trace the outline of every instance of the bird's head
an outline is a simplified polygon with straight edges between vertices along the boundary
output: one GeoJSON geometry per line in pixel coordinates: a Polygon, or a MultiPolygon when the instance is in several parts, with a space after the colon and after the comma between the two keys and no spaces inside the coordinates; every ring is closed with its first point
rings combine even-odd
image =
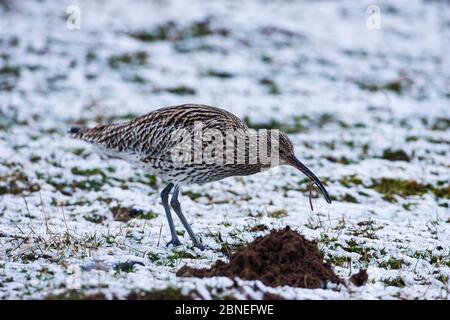
{"type": "Polygon", "coordinates": [[[309,169],[301,162],[296,158],[294,151],[294,147],[292,143],[288,137],[285,133],[279,132],[279,156],[281,165],[289,165],[299,170],[304,174],[315,184],[316,184],[328,203],[332,203],[328,193],[323,185],[313,172],[309,169]]]}

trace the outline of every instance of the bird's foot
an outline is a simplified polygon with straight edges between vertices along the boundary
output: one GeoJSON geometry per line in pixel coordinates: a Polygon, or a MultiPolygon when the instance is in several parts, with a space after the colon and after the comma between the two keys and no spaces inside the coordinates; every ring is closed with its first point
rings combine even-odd
{"type": "Polygon", "coordinates": [[[177,238],[172,238],[172,240],[167,243],[166,246],[168,246],[172,245],[174,247],[180,246],[181,244],[180,240],[177,238]]]}
{"type": "Polygon", "coordinates": [[[194,242],[193,240],[194,247],[195,247],[201,250],[201,251],[205,250],[206,247],[203,245],[197,240],[195,240],[194,242]]]}

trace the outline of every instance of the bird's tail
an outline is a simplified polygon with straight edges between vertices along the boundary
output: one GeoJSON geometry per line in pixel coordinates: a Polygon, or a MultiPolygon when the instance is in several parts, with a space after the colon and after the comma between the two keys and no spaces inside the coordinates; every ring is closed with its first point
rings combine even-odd
{"type": "Polygon", "coordinates": [[[83,136],[83,130],[84,132],[87,128],[76,127],[72,127],[66,132],[68,133],[74,138],[81,139],[83,136]]]}

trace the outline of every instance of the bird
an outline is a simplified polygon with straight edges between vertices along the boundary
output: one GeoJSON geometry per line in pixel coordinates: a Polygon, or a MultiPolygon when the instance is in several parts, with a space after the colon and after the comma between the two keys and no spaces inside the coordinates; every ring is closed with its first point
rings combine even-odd
{"type": "Polygon", "coordinates": [[[139,166],[149,173],[160,177],[166,184],[160,193],[162,203],[168,222],[171,238],[167,245],[179,246],[181,243],[177,235],[172,215],[171,208],[175,212],[192,240],[193,246],[202,250],[205,248],[192,229],[182,211],[178,197],[182,186],[192,184],[203,184],[220,180],[233,176],[249,176],[278,165],[289,165],[299,170],[309,178],[310,182],[318,187],[327,202],[332,203],[329,194],[317,176],[296,157],[292,143],[286,134],[275,129],[267,129],[261,133],[248,127],[246,123],[235,115],[221,108],[198,104],[185,104],[175,106],[163,107],[125,122],[109,124],[99,124],[93,127],[73,127],[68,131],[72,137],[93,144],[100,152],[108,157],[121,159],[139,166]],[[172,196],[169,203],[169,196],[172,191],[172,196]]]}

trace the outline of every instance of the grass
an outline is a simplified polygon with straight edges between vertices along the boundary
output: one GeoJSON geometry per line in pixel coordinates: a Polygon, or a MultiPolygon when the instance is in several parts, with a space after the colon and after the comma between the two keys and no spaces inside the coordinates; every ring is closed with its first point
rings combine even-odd
{"type": "Polygon", "coordinates": [[[136,271],[135,270],[135,266],[137,265],[139,265],[143,266],[144,264],[140,262],[136,261],[129,261],[125,262],[117,263],[114,268],[116,271],[117,272],[123,272],[127,273],[136,271]]]}
{"type": "Polygon", "coordinates": [[[279,95],[281,92],[278,85],[277,85],[275,81],[267,78],[264,78],[259,80],[259,83],[266,88],[267,92],[272,95],[279,95]]]}
{"type": "Polygon", "coordinates": [[[391,161],[405,161],[409,162],[411,159],[406,153],[405,151],[401,150],[395,150],[387,149],[385,150],[384,150],[382,155],[381,158],[384,159],[391,161]]]}
{"type": "Polygon", "coordinates": [[[105,176],[105,175],[102,170],[103,169],[98,168],[88,169],[82,169],[77,167],[73,167],[71,170],[72,174],[77,175],[89,177],[92,176],[99,175],[103,177],[105,176]]]}
{"type": "MultiPolygon", "coordinates": [[[[191,191],[184,191],[183,194],[184,195],[188,197],[192,200],[194,201],[206,195],[199,193],[191,191]]],[[[209,195],[208,196],[209,198],[209,195]]]]}
{"type": "Polygon", "coordinates": [[[258,224],[248,228],[248,231],[251,232],[259,232],[268,230],[268,227],[266,225],[262,224],[258,224]]]}
{"type": "Polygon", "coordinates": [[[379,264],[379,267],[389,270],[396,270],[401,269],[404,264],[404,262],[402,259],[398,259],[390,257],[387,261],[385,261],[379,264]]]}
{"type": "Polygon", "coordinates": [[[46,178],[43,174],[38,178],[45,180],[46,183],[54,187],[58,191],[65,195],[72,195],[76,190],[89,191],[101,191],[106,184],[112,186],[119,185],[124,189],[128,189],[128,183],[140,183],[153,188],[157,188],[157,178],[154,176],[146,174],[133,176],[126,181],[111,174],[115,172],[115,168],[109,167],[104,170],[100,168],[90,168],[84,169],[77,167],[72,167],[71,172],[76,178],[72,181],[66,181],[61,173],[46,178]]]}
{"type": "Polygon", "coordinates": [[[194,38],[203,38],[214,34],[224,36],[228,36],[228,30],[221,28],[212,28],[211,19],[208,18],[203,20],[194,22],[188,25],[182,27],[173,22],[169,22],[162,24],[151,30],[144,30],[132,32],[128,34],[131,37],[143,42],[169,41],[174,42],[179,42],[194,38]]]}
{"type": "Polygon", "coordinates": [[[405,210],[410,211],[416,206],[417,206],[417,203],[411,202],[405,202],[407,203],[403,203],[402,206],[405,210]]]}
{"type": "Polygon", "coordinates": [[[346,194],[342,197],[339,199],[342,201],[352,203],[359,203],[359,201],[353,196],[347,193],[348,194],[346,194]]]}
{"type": "Polygon", "coordinates": [[[187,86],[181,85],[182,86],[178,86],[170,88],[164,90],[168,92],[177,95],[194,95],[196,94],[196,90],[192,88],[187,86]]]}
{"type": "Polygon", "coordinates": [[[151,42],[156,41],[167,40],[169,36],[171,25],[167,24],[165,25],[158,26],[158,27],[151,31],[140,31],[129,33],[130,36],[138,40],[145,42],[151,42]]]}
{"type": "Polygon", "coordinates": [[[133,183],[139,183],[150,186],[153,188],[157,188],[157,180],[156,176],[151,175],[147,174],[142,175],[134,176],[129,179],[128,178],[128,182],[133,183]]]}
{"type": "Polygon", "coordinates": [[[358,228],[352,229],[351,230],[351,234],[358,237],[370,239],[378,239],[377,235],[376,234],[377,231],[382,229],[385,227],[382,225],[376,225],[375,221],[368,219],[370,220],[361,221],[356,224],[358,228]]]}
{"type": "Polygon", "coordinates": [[[117,69],[122,67],[137,66],[141,66],[146,64],[148,60],[148,56],[146,52],[142,51],[137,51],[139,52],[130,53],[126,53],[118,55],[114,55],[109,57],[108,62],[109,66],[113,69],[117,69]]]}
{"type": "Polygon", "coordinates": [[[389,202],[396,202],[395,195],[400,196],[404,198],[410,196],[419,196],[423,195],[427,193],[433,193],[436,197],[441,198],[450,198],[450,186],[442,187],[435,187],[429,184],[422,184],[417,182],[413,180],[403,180],[397,179],[383,178],[380,180],[372,180],[373,185],[369,187],[372,188],[383,195],[383,199],[389,202]]]}
{"type": "Polygon", "coordinates": [[[210,70],[207,72],[207,76],[223,79],[229,79],[234,77],[235,76],[231,73],[223,71],[214,70],[210,70]]]}
{"type": "Polygon", "coordinates": [[[169,287],[164,289],[151,291],[136,291],[132,292],[127,295],[126,299],[131,300],[192,300],[194,299],[199,295],[192,291],[188,294],[183,294],[181,289],[173,287],[169,287]]]}
{"type": "Polygon", "coordinates": [[[180,262],[184,259],[201,259],[204,257],[194,255],[191,253],[185,250],[179,249],[181,248],[175,248],[170,254],[166,256],[162,256],[161,254],[151,252],[146,254],[147,258],[153,263],[159,266],[166,266],[173,267],[178,266],[180,262]]]}
{"type": "Polygon", "coordinates": [[[82,148],[74,148],[70,150],[72,151],[71,152],[75,155],[78,156],[82,156],[86,151],[87,153],[86,149],[82,148]]]}
{"type": "Polygon", "coordinates": [[[354,175],[346,176],[340,179],[339,182],[342,185],[348,188],[349,188],[356,185],[362,185],[363,183],[361,179],[357,178],[357,176],[355,173],[354,175]]]}
{"type": "MultiPolygon", "coordinates": [[[[423,260],[425,261],[434,267],[437,268],[444,266],[450,267],[450,255],[448,254],[441,255],[433,254],[433,250],[427,249],[429,250],[420,250],[412,252],[406,254],[412,258],[414,258],[419,260],[423,260]]],[[[443,247],[439,248],[439,247],[435,249],[442,249],[440,250],[443,254],[445,252],[443,247]]]]}
{"type": "Polygon", "coordinates": [[[15,66],[11,66],[7,65],[0,68],[0,76],[5,75],[13,76],[18,77],[19,77],[21,73],[20,71],[20,67],[15,66]]]}
{"type": "MultiPolygon", "coordinates": [[[[295,115],[290,119],[289,123],[282,122],[274,119],[270,119],[270,121],[262,123],[256,123],[252,121],[249,117],[244,117],[243,120],[246,123],[248,127],[256,130],[263,129],[278,129],[286,133],[291,134],[305,132],[312,128],[322,128],[325,126],[333,123],[342,127],[348,127],[343,121],[338,119],[333,115],[329,113],[321,113],[316,116],[312,117],[308,115],[295,115]]],[[[309,145],[305,143],[307,146],[309,145]]]]}
{"type": "Polygon", "coordinates": [[[372,188],[383,195],[383,199],[389,202],[396,202],[394,195],[403,196],[401,197],[422,195],[428,192],[429,188],[428,187],[417,182],[412,180],[408,181],[396,179],[383,178],[378,181],[373,181],[372,188]]]}
{"type": "MultiPolygon", "coordinates": [[[[183,294],[181,289],[173,287],[166,287],[168,288],[149,291],[133,291],[128,294],[124,299],[131,300],[192,300],[199,296],[196,292],[192,291],[188,294],[183,294]]],[[[103,293],[99,291],[95,292],[84,291],[80,290],[68,290],[64,292],[54,295],[48,295],[44,300],[108,300],[107,296],[103,293]]],[[[116,300],[120,298],[115,295],[111,299],[116,300]]]]}
{"type": "MultiPolygon", "coordinates": [[[[399,196],[405,198],[411,196],[421,196],[425,194],[430,193],[441,199],[450,199],[450,186],[434,186],[430,184],[422,184],[414,180],[406,180],[386,178],[382,178],[379,180],[372,179],[372,184],[366,187],[374,190],[381,194],[384,200],[392,203],[397,201],[395,196],[399,196]]],[[[355,175],[350,175],[339,179],[339,183],[346,188],[353,188],[356,186],[364,186],[363,181],[355,175]]],[[[333,196],[334,200],[338,200],[355,203],[359,203],[356,198],[349,194],[346,194],[339,198],[333,196]]],[[[411,202],[402,204],[403,208],[409,212],[416,204],[411,202]]],[[[358,193],[367,197],[369,196],[366,192],[359,191],[358,193]]],[[[399,160],[402,156],[396,156],[395,159],[399,160]]]]}
{"type": "Polygon", "coordinates": [[[345,267],[346,266],[350,263],[351,263],[351,259],[349,257],[343,256],[334,256],[334,255],[330,257],[329,256],[328,261],[334,265],[341,267],[345,267]]]}
{"type": "Polygon", "coordinates": [[[433,122],[430,127],[431,130],[440,131],[448,131],[450,128],[450,118],[448,117],[442,117],[435,119],[434,122],[433,122]]]}
{"type": "Polygon", "coordinates": [[[78,189],[86,191],[100,191],[102,188],[106,183],[105,179],[100,179],[102,180],[86,180],[76,181],[72,184],[72,188],[74,189],[78,189]]]}
{"type": "Polygon", "coordinates": [[[344,156],[340,157],[328,156],[324,157],[329,161],[334,163],[338,163],[346,165],[348,165],[356,162],[344,156]]]}
{"type": "Polygon", "coordinates": [[[49,295],[44,298],[44,300],[105,300],[107,299],[105,295],[106,294],[100,293],[102,292],[92,293],[85,292],[78,290],[68,290],[64,292],[59,294],[53,295],[49,295]]]}
{"type": "Polygon", "coordinates": [[[398,287],[402,288],[406,286],[406,284],[404,280],[400,277],[396,277],[394,278],[390,278],[383,280],[384,284],[387,286],[391,286],[398,287]]]}
{"type": "Polygon", "coordinates": [[[350,253],[357,253],[359,254],[361,258],[360,259],[365,262],[367,263],[373,260],[375,257],[374,249],[370,248],[366,248],[364,245],[360,244],[353,238],[351,239],[346,241],[346,245],[342,246],[342,248],[346,251],[350,253]]]}
{"type": "Polygon", "coordinates": [[[127,81],[138,84],[146,84],[149,82],[146,79],[141,76],[137,74],[133,75],[133,76],[126,79],[127,81]]]}
{"type": "Polygon", "coordinates": [[[273,211],[268,214],[269,217],[279,219],[288,216],[288,212],[284,209],[280,209],[280,210],[273,211]]]}
{"type": "Polygon", "coordinates": [[[265,123],[255,123],[251,121],[249,117],[244,117],[244,121],[247,125],[249,128],[257,130],[264,129],[278,129],[286,133],[298,133],[303,131],[304,129],[300,122],[300,118],[295,118],[293,124],[289,125],[279,122],[278,121],[273,119],[269,122],[265,123]]]}
{"type": "Polygon", "coordinates": [[[54,233],[54,232],[44,235],[39,235],[32,233],[28,234],[20,244],[19,246],[6,250],[6,254],[12,259],[19,259],[24,263],[38,259],[46,259],[54,262],[61,261],[70,257],[79,258],[83,258],[88,256],[91,250],[97,249],[106,243],[103,239],[95,234],[89,234],[77,235],[68,230],[67,231],[54,233]]]}
{"type": "Polygon", "coordinates": [[[106,220],[108,218],[104,216],[99,214],[94,213],[90,213],[83,216],[85,220],[94,223],[99,224],[106,220]]]}
{"type": "Polygon", "coordinates": [[[176,251],[167,257],[166,262],[165,260],[164,265],[167,265],[172,267],[177,266],[180,262],[181,260],[186,259],[197,259],[201,258],[199,256],[195,256],[192,254],[186,251],[182,250],[183,251],[176,251]]]}
{"type": "Polygon", "coordinates": [[[433,188],[433,192],[437,198],[450,199],[450,184],[449,186],[438,188],[433,188]]]}
{"type": "Polygon", "coordinates": [[[405,88],[401,80],[393,80],[382,85],[376,84],[371,84],[363,82],[356,82],[356,83],[362,90],[366,90],[371,92],[386,91],[392,92],[398,94],[402,94],[405,88]]]}
{"type": "Polygon", "coordinates": [[[11,173],[0,176],[0,195],[10,194],[15,195],[25,195],[36,192],[40,191],[41,188],[39,184],[34,182],[31,182],[29,177],[22,171],[17,169],[11,173]]]}
{"type": "Polygon", "coordinates": [[[230,258],[233,254],[237,252],[237,250],[245,246],[245,243],[230,244],[230,243],[223,242],[220,247],[219,252],[220,252],[226,256],[228,258],[230,258]]]}

